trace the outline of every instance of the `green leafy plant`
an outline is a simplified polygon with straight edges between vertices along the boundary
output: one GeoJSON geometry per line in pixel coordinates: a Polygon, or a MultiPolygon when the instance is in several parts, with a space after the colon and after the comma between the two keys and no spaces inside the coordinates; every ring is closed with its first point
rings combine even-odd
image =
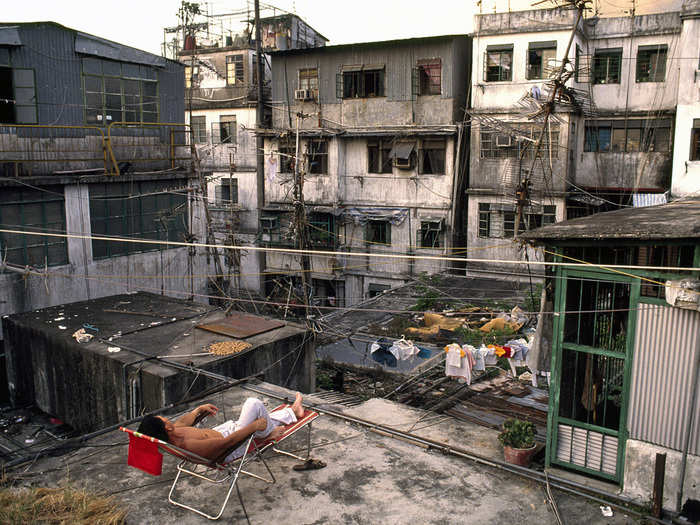
{"type": "Polygon", "coordinates": [[[503,424],[503,429],[498,438],[503,446],[508,446],[512,448],[522,449],[531,448],[535,443],[536,426],[533,423],[515,418],[506,420],[503,424]]]}

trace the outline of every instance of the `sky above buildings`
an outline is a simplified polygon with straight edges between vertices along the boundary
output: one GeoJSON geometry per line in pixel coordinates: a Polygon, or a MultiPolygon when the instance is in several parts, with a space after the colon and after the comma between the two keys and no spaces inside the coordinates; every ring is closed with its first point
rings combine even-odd
{"type": "MultiPolygon", "coordinates": [[[[434,0],[430,2],[417,2],[400,0],[272,0],[272,4],[281,9],[295,13],[335,44],[450,34],[464,34],[472,31],[474,14],[498,11],[532,9],[533,0],[434,0]]],[[[121,0],[115,3],[97,2],[93,0],[32,0],[10,2],[5,0],[2,7],[1,22],[55,21],[63,25],[148,51],[160,54],[163,40],[163,28],[177,25],[177,12],[181,0],[121,0]]],[[[639,14],[653,10],[659,12],[662,3],[670,8],[679,8],[681,0],[593,0],[602,16],[625,16],[633,5],[639,14]]],[[[253,0],[211,0],[203,3],[212,14],[249,7],[253,10],[253,0]]],[[[268,3],[261,0],[261,5],[268,3]]]]}

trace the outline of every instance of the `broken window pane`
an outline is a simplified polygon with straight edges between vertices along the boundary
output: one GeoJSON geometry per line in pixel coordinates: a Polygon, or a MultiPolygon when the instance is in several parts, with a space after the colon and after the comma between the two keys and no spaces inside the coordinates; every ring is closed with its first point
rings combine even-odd
{"type": "Polygon", "coordinates": [[[432,60],[419,60],[417,66],[419,78],[419,95],[437,95],[441,94],[441,59],[434,59],[432,60]]]}

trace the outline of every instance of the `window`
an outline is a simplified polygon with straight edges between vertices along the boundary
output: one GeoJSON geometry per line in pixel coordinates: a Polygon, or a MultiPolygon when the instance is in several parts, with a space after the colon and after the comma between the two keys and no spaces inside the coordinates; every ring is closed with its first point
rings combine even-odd
{"type": "Polygon", "coordinates": [[[244,82],[244,70],[243,55],[228,55],[226,58],[226,81],[227,85],[234,85],[244,82]]]}
{"type": "Polygon", "coordinates": [[[192,116],[190,121],[193,140],[195,144],[207,142],[206,123],[206,116],[203,115],[199,116],[192,116]]]}
{"type": "Polygon", "coordinates": [[[197,87],[199,79],[199,66],[185,66],[185,88],[188,89],[193,87],[197,87]]]}
{"type": "Polygon", "coordinates": [[[670,151],[671,119],[635,119],[631,120],[599,121],[586,121],[585,133],[584,152],[660,152],[665,153],[670,151]]]}
{"type": "Polygon", "coordinates": [[[483,203],[479,203],[478,212],[479,215],[478,220],[478,237],[485,238],[490,237],[490,223],[491,221],[490,204],[481,202],[483,203]]]}
{"type": "Polygon", "coordinates": [[[220,115],[219,130],[220,143],[227,144],[235,144],[237,139],[236,115],[220,115]]]}
{"type": "Polygon", "coordinates": [[[375,139],[368,139],[367,145],[368,157],[368,173],[392,173],[392,161],[390,153],[393,145],[393,139],[383,138],[379,138],[375,139]]]}
{"type": "MultiPolygon", "coordinates": [[[[517,219],[517,209],[511,205],[487,203],[479,203],[479,214],[478,237],[483,238],[513,238],[517,219]]],[[[523,208],[518,229],[519,233],[556,222],[556,206],[532,206],[523,208]]]]}
{"type": "Polygon", "coordinates": [[[546,42],[531,42],[528,48],[527,79],[539,79],[546,78],[546,73],[547,69],[553,67],[556,60],[556,41],[548,41],[546,42]]]}
{"type": "Polygon", "coordinates": [[[667,46],[664,44],[649,46],[638,46],[636,73],[636,82],[663,82],[665,78],[665,74],[667,51],[667,46]]]}
{"type": "Polygon", "coordinates": [[[299,89],[311,90],[314,93],[318,93],[318,72],[317,68],[308,68],[304,69],[299,69],[299,89]]]}
{"type": "MultiPolygon", "coordinates": [[[[531,159],[534,151],[533,142],[483,126],[480,130],[480,152],[481,158],[490,158],[494,159],[505,158],[516,158],[531,159]]],[[[539,152],[543,158],[549,158],[551,148],[551,158],[559,158],[559,125],[552,125],[543,136],[539,152]]],[[[528,123],[509,123],[509,127],[516,133],[536,140],[539,136],[541,129],[540,125],[528,123]]]]}
{"type": "Polygon", "coordinates": [[[308,172],[311,174],[328,174],[328,141],[324,139],[319,139],[317,140],[310,140],[308,143],[308,172]]]}
{"type": "Polygon", "coordinates": [[[366,228],[366,244],[380,244],[391,245],[391,225],[389,221],[381,220],[368,220],[366,228]]]}
{"type": "Polygon", "coordinates": [[[337,75],[336,82],[337,93],[338,98],[357,98],[380,97],[384,96],[385,74],[384,67],[380,68],[345,71],[341,74],[337,75]]]}
{"type": "MultiPolygon", "coordinates": [[[[0,223],[2,228],[25,231],[45,231],[49,233],[62,233],[66,231],[64,191],[62,186],[47,186],[41,190],[37,189],[5,187],[0,193],[0,223]]],[[[66,238],[0,233],[0,252],[8,263],[24,266],[62,265],[68,263],[66,238]]]]}
{"type": "Polygon", "coordinates": [[[417,77],[417,90],[414,89],[414,93],[421,95],[441,95],[441,59],[437,59],[419,60],[415,69],[417,77]]]}
{"type": "Polygon", "coordinates": [[[443,223],[442,219],[437,219],[435,220],[421,220],[421,226],[418,237],[420,247],[425,248],[440,248],[440,235],[443,230],[443,223]]]}
{"type": "Polygon", "coordinates": [[[690,156],[689,160],[694,161],[700,161],[700,119],[694,119],[693,124],[693,128],[691,131],[691,141],[690,156]]]}
{"type": "Polygon", "coordinates": [[[260,238],[261,242],[272,245],[292,244],[291,240],[285,240],[285,236],[283,236],[283,230],[281,224],[283,218],[285,221],[285,230],[288,231],[289,221],[288,215],[277,212],[266,212],[259,218],[260,230],[260,238]]]}
{"type": "Polygon", "coordinates": [[[335,218],[331,213],[325,213],[313,212],[309,214],[308,222],[309,226],[309,234],[310,242],[313,247],[327,247],[325,248],[335,247],[336,243],[335,218]]]}
{"type": "Polygon", "coordinates": [[[227,207],[233,204],[238,204],[238,179],[232,177],[220,178],[219,184],[215,188],[215,197],[217,205],[227,207]]]}
{"type": "Polygon", "coordinates": [[[423,139],[420,154],[419,173],[424,174],[445,174],[445,158],[446,148],[445,139],[423,139]]]}
{"type": "Polygon", "coordinates": [[[487,50],[485,60],[485,68],[484,79],[486,82],[505,81],[512,81],[512,69],[513,47],[512,43],[505,45],[499,45],[487,46],[487,50]]]}
{"type": "Polygon", "coordinates": [[[0,67],[0,123],[34,124],[38,122],[37,115],[34,69],[0,67]]]}
{"type": "MultiPolygon", "coordinates": [[[[94,184],[90,186],[90,205],[91,227],[93,235],[125,237],[182,242],[188,230],[187,219],[187,194],[185,187],[173,188],[171,183],[152,181],[136,181],[125,183],[116,183],[94,184]]],[[[119,242],[99,240],[92,240],[93,257],[97,259],[177,247],[158,244],[142,244],[131,242],[119,242]]]]}
{"type": "Polygon", "coordinates": [[[159,122],[159,104],[158,81],[154,79],[156,72],[150,68],[139,68],[133,69],[133,65],[109,61],[93,61],[86,64],[84,59],[83,64],[83,80],[85,119],[87,124],[107,125],[113,122],[159,122]],[[101,63],[102,67],[97,66],[96,62],[101,63]]]}
{"type": "Polygon", "coordinates": [[[602,50],[596,50],[593,59],[592,67],[593,71],[593,84],[619,84],[621,76],[622,49],[604,49],[602,50]]]}
{"type": "Polygon", "coordinates": [[[281,140],[278,145],[280,173],[293,173],[295,170],[295,164],[296,148],[294,142],[281,140]]]}

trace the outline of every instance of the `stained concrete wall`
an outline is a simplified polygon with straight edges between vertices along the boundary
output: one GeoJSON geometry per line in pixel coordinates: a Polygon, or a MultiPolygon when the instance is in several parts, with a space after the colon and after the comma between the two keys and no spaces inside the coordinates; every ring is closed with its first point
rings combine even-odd
{"type": "MultiPolygon", "coordinates": [[[[630,439],[626,441],[624,482],[622,495],[632,498],[642,504],[648,504],[652,497],[656,454],[663,453],[667,454],[664,481],[664,489],[663,508],[673,511],[680,511],[676,507],[676,501],[680,488],[680,475],[683,453],[644,442],[630,439]]],[[[689,498],[699,500],[700,496],[700,457],[688,454],[685,474],[684,489],[682,502],[689,498]]]]}

